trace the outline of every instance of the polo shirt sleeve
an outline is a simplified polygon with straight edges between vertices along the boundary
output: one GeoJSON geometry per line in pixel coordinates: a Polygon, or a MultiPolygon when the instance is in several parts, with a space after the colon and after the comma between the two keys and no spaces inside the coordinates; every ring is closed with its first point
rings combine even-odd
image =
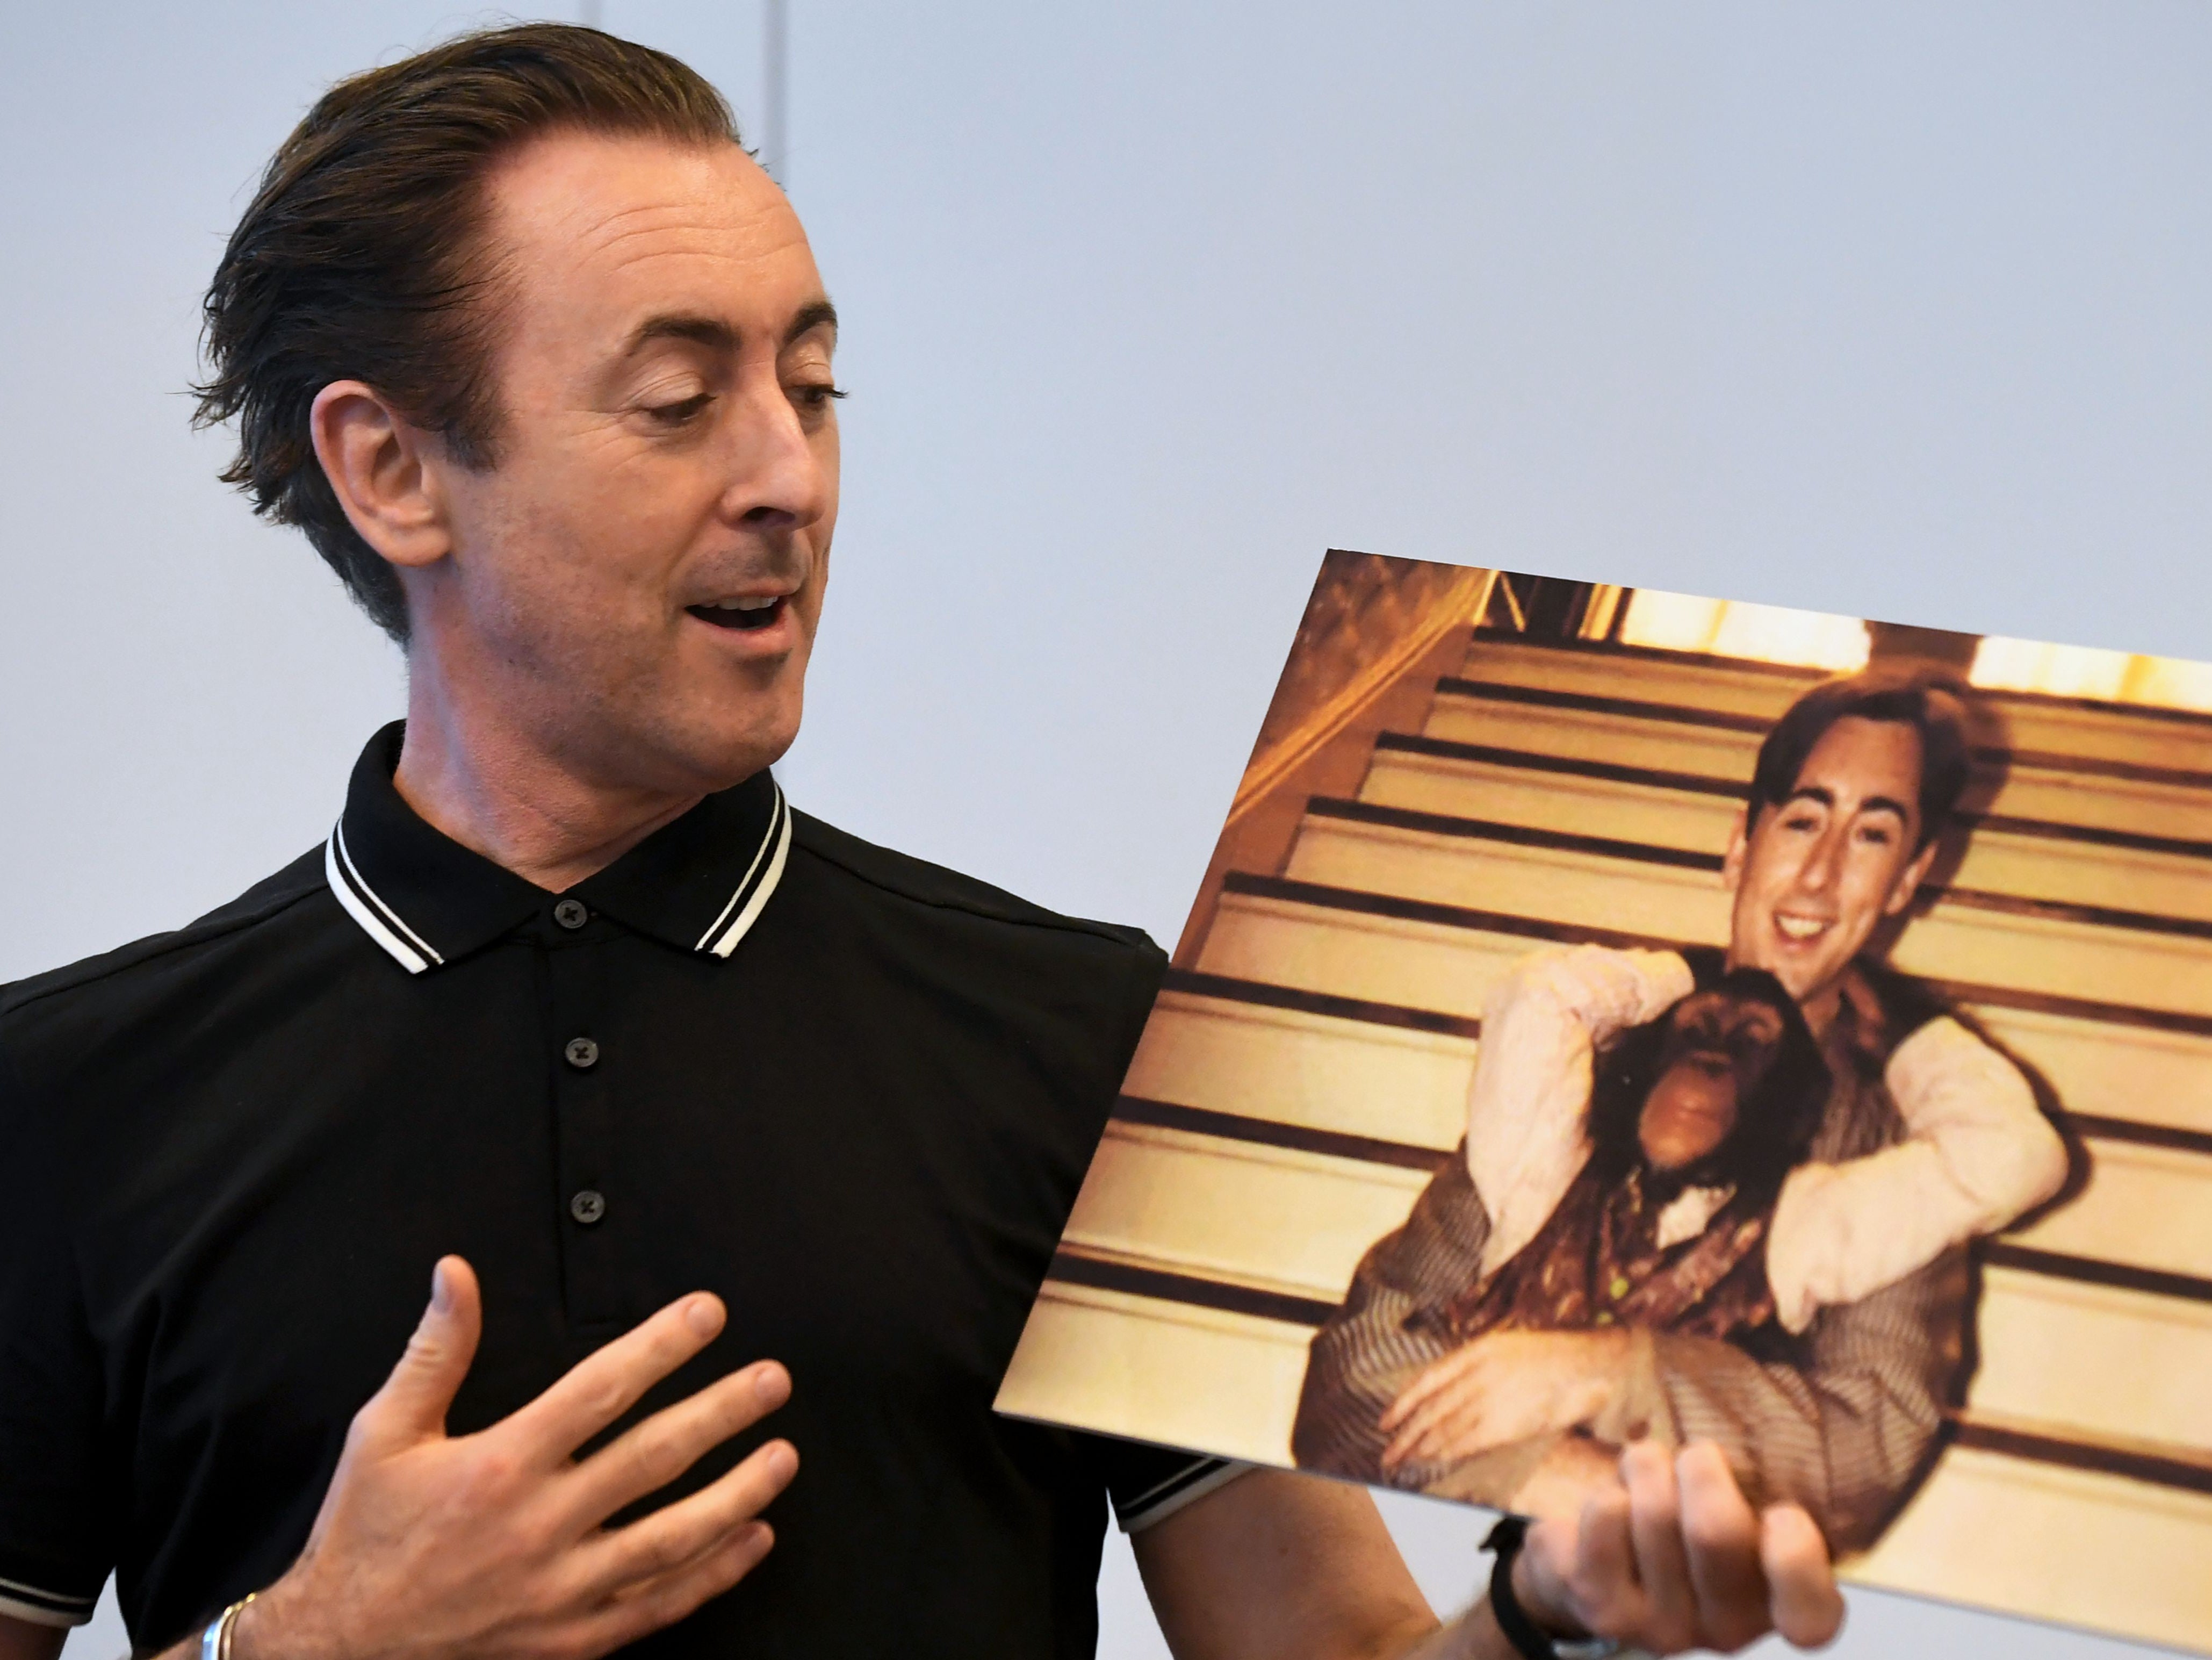
{"type": "Polygon", "coordinates": [[[102,1366],[86,1316],[47,1112],[38,1110],[0,1047],[0,1614],[48,1627],[70,1627],[89,1620],[112,1560],[101,1493],[102,1366]]]}
{"type": "Polygon", "coordinates": [[[1252,1465],[1111,1437],[1088,1435],[1080,1437],[1103,1475],[1118,1523],[1126,1533],[1137,1534],[1250,1470],[1252,1465]]]}

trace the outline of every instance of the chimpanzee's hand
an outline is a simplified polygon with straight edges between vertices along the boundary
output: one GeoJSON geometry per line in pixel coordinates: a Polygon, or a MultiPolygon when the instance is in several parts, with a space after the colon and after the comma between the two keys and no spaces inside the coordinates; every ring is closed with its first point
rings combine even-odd
{"type": "Polygon", "coordinates": [[[783,1403],[789,1377],[772,1361],[745,1367],[647,1420],[584,1461],[571,1455],[717,1335],[726,1317],[719,1300],[703,1292],[682,1298],[585,1359],[533,1402],[480,1433],[449,1438],[445,1417],[475,1354],[482,1319],[477,1285],[467,1263],[451,1256],[437,1264],[432,1302],[392,1377],[357,1414],[306,1549],[293,1567],[240,1614],[233,1651],[248,1660],[590,1660],[679,1619],[737,1582],[769,1552],[773,1537],[757,1514],[793,1477],[798,1457],[787,1442],[770,1441],[706,1488],[615,1530],[601,1525],[611,1514],[668,1484],[706,1452],[783,1403]]]}

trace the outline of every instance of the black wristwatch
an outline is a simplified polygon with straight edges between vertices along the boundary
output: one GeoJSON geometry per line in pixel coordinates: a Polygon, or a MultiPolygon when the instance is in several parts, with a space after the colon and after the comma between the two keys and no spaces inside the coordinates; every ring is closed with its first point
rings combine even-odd
{"type": "Polygon", "coordinates": [[[1509,1515],[1501,1517],[1485,1539],[1483,1548],[1495,1553],[1488,1596],[1492,1614],[1506,1639],[1522,1660],[1608,1660],[1622,1652],[1621,1645],[1614,1639],[1597,1638],[1572,1639],[1552,1638],[1537,1627],[1519,1602],[1512,1587],[1512,1566],[1522,1547],[1530,1524],[1527,1518],[1509,1515]]]}

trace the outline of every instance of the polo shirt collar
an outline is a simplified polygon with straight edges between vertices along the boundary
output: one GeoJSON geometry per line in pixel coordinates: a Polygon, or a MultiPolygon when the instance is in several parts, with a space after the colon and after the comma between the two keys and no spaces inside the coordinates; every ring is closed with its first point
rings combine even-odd
{"type": "MultiPolygon", "coordinates": [[[[432,828],[400,797],[393,782],[405,725],[396,721],[374,736],[354,769],[344,812],[325,845],[325,877],[343,908],[379,946],[410,973],[421,974],[472,952],[522,925],[552,903],[554,896],[432,828]]],[[[709,797],[563,896],[680,950],[727,958],[757,921],[785,872],[792,836],[790,809],[778,785],[765,769],[742,783],[709,797]]]]}

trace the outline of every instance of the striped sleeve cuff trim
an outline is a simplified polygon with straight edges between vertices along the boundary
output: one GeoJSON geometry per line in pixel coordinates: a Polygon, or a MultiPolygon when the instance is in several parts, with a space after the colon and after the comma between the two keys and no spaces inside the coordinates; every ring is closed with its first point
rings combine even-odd
{"type": "Polygon", "coordinates": [[[1202,1458],[1126,1504],[1117,1505],[1117,1518],[1122,1531],[1133,1535],[1153,1525],[1198,1499],[1249,1472],[1255,1467],[1249,1463],[1202,1458]]]}
{"type": "Polygon", "coordinates": [[[0,1577],[0,1614],[46,1627],[71,1627],[88,1622],[95,1609],[98,1596],[82,1597],[52,1591],[0,1577]]]}

